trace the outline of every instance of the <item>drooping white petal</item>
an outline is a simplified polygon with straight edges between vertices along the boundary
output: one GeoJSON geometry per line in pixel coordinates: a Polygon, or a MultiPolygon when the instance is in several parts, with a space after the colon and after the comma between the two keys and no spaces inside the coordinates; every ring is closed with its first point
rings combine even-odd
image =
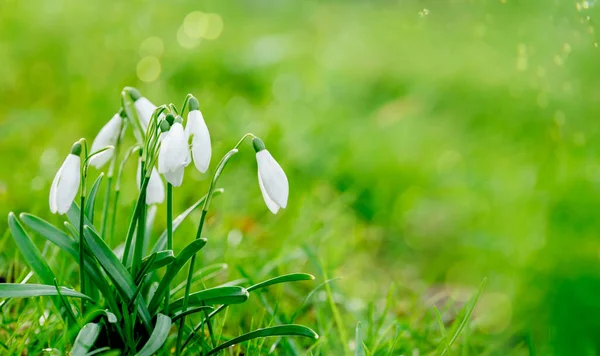
{"type": "Polygon", "coordinates": [[[172,171],[165,172],[164,175],[167,181],[171,184],[176,187],[181,186],[183,179],[185,166],[181,166],[179,169],[172,171]]]}
{"type": "Polygon", "coordinates": [[[58,209],[56,197],[57,195],[56,193],[59,181],[60,181],[63,163],[57,172],[54,178],[51,186],[49,200],[50,210],[53,214],[57,213],[58,209]]]}
{"type": "MultiPolygon", "coordinates": [[[[122,123],[122,117],[117,113],[102,127],[92,144],[90,153],[93,153],[108,146],[113,146],[116,144],[122,123]]],[[[110,149],[94,156],[90,160],[90,165],[100,169],[105,164],[112,158],[114,149],[110,149]]]]}
{"type": "Polygon", "coordinates": [[[144,131],[146,131],[153,113],[157,107],[145,97],[139,97],[134,103],[138,116],[141,125],[144,131]]]}
{"type": "Polygon", "coordinates": [[[189,151],[185,133],[183,127],[180,123],[174,123],[166,134],[160,148],[158,162],[158,172],[164,175],[168,182],[175,186],[180,186],[183,179],[184,169],[190,162],[189,151]]]}
{"type": "MultiPolygon", "coordinates": [[[[156,168],[153,168],[151,173],[146,192],[146,204],[149,205],[156,204],[160,204],[164,202],[165,196],[165,192],[164,185],[156,168]]],[[[136,174],[136,182],[139,191],[140,183],[140,174],[141,166],[139,163],[136,174]]]]}
{"type": "Polygon", "coordinates": [[[263,198],[268,208],[273,214],[277,214],[278,210],[280,209],[278,205],[270,198],[265,189],[260,173],[258,173],[258,177],[259,185],[263,198]]]}
{"type": "Polygon", "coordinates": [[[278,163],[266,149],[264,149],[256,153],[256,157],[258,165],[258,173],[261,177],[265,189],[270,199],[272,199],[279,207],[284,208],[286,207],[289,193],[289,183],[284,171],[278,163]]]}
{"type": "Polygon", "coordinates": [[[202,173],[206,172],[209,166],[211,158],[211,141],[209,131],[201,113],[199,110],[191,110],[188,115],[188,119],[186,127],[186,137],[188,142],[191,135],[192,139],[192,149],[191,147],[193,161],[196,168],[202,173]]]}
{"type": "Polygon", "coordinates": [[[53,213],[65,214],[69,209],[78,192],[80,183],[80,157],[73,154],[69,154],[55,177],[53,181],[50,194],[50,208],[53,213]]]}

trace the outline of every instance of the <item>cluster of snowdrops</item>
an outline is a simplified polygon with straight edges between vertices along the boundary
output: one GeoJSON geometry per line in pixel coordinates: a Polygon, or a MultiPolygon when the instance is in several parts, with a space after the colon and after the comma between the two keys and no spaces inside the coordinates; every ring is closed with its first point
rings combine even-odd
{"type": "Polygon", "coordinates": [[[199,276],[195,272],[196,254],[208,241],[201,235],[212,198],[223,192],[216,185],[226,165],[249,138],[256,153],[259,186],[268,209],[275,214],[287,205],[289,186],[284,171],[266,148],[262,140],[253,134],[246,134],[218,163],[213,172],[206,195],[177,217],[173,218],[173,188],[182,185],[186,167],[191,164],[202,173],[208,172],[211,160],[211,138],[197,99],[191,94],[187,95],[180,110],[173,104],[156,106],[136,89],[128,87],[121,92],[121,108],[101,129],[89,149],[85,139],[77,141],[56,174],[50,189],[49,203],[51,212],[67,216],[63,230],[32,214],[9,214],[9,226],[18,247],[41,284],[19,283],[0,284],[0,298],[16,298],[49,295],[74,337],[72,355],[118,350],[127,354],[152,355],[167,344],[172,324],[178,323],[174,349],[178,356],[187,347],[195,347],[202,356],[215,354],[226,348],[251,339],[272,336],[302,336],[315,339],[319,336],[310,328],[294,324],[278,325],[254,330],[222,342],[213,331],[211,320],[229,305],[246,302],[251,292],[279,283],[313,280],[313,276],[303,273],[293,273],[276,277],[247,287],[231,284],[193,291],[199,276]],[[79,262],[80,291],[59,286],[55,276],[23,225],[44,237],[79,262]],[[114,234],[121,179],[127,160],[132,157],[139,159],[136,175],[139,192],[126,232],[114,234]],[[195,208],[202,208],[195,239],[176,255],[173,250],[173,235],[177,227],[195,208]],[[147,227],[149,210],[167,200],[167,230],[153,242],[147,227]],[[88,190],[87,181],[89,165],[102,169],[108,165],[102,212],[98,223],[95,214],[96,197],[103,179],[103,172],[88,190]],[[171,282],[184,267],[189,264],[183,297],[179,290],[171,290],[171,282]],[[136,143],[123,150],[126,132],[132,131],[136,143]],[[203,316],[197,325],[186,325],[186,317],[193,314],[203,316]],[[113,237],[120,244],[115,249],[111,248],[113,237]],[[69,298],[79,298],[82,303],[71,303],[69,298]]]}

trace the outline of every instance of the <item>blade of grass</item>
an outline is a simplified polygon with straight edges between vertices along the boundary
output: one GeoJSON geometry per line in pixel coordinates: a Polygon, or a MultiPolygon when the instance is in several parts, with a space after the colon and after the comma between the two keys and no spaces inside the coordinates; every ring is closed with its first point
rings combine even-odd
{"type": "Polygon", "coordinates": [[[104,173],[100,173],[100,174],[93,184],[86,199],[85,209],[84,207],[85,216],[93,223],[94,219],[94,213],[95,201],[98,190],[104,176],[104,173]]]}
{"type": "MultiPolygon", "coordinates": [[[[2,283],[0,283],[0,298],[24,298],[42,296],[58,296],[59,294],[55,285],[35,284],[2,283]]],[[[89,297],[74,290],[64,287],[60,287],[60,293],[64,296],[80,298],[85,299],[89,301],[96,302],[89,297]]]]}
{"type": "MultiPolygon", "coordinates": [[[[216,304],[237,304],[245,302],[249,296],[247,290],[241,287],[230,286],[228,287],[224,287],[212,288],[190,294],[188,301],[188,306],[202,306],[202,303],[213,305],[216,304]]],[[[183,307],[184,298],[182,297],[172,302],[170,308],[171,312],[174,313],[183,307]]]]}
{"type": "Polygon", "coordinates": [[[139,356],[151,356],[161,348],[166,340],[169,334],[170,329],[172,324],[172,320],[168,316],[159,313],[157,316],[157,319],[155,327],[151,334],[147,343],[143,347],[136,355],[139,356]]]}
{"type": "Polygon", "coordinates": [[[101,330],[101,324],[95,323],[88,323],[82,327],[75,340],[71,353],[72,356],[85,356],[88,352],[95,342],[101,330]]]}
{"type": "Polygon", "coordinates": [[[282,325],[269,327],[255,330],[251,332],[241,335],[226,342],[209,351],[205,356],[209,356],[218,352],[226,348],[253,339],[274,336],[299,336],[311,338],[316,340],[320,337],[310,328],[300,325],[291,324],[289,325],[282,325]]]}
{"type": "Polygon", "coordinates": [[[207,239],[201,238],[193,241],[184,248],[169,266],[158,286],[149,305],[148,309],[152,315],[156,314],[165,294],[168,290],[169,285],[181,269],[192,256],[205,246],[207,239]]]}

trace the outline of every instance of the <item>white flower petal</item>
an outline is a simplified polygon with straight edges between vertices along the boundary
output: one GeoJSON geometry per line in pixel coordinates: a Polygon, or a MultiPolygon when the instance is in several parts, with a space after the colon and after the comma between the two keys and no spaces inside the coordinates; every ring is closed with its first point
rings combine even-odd
{"type": "Polygon", "coordinates": [[[165,172],[164,175],[167,181],[171,184],[176,187],[181,186],[183,180],[184,172],[184,166],[183,166],[178,169],[173,171],[171,171],[165,172]]]}
{"type": "Polygon", "coordinates": [[[286,208],[289,192],[289,185],[287,177],[279,164],[271,155],[268,150],[264,149],[256,153],[256,157],[258,165],[258,172],[262,179],[266,191],[270,199],[272,199],[276,204],[282,208],[286,208]]]}
{"type": "Polygon", "coordinates": [[[53,214],[57,213],[58,209],[56,197],[56,193],[59,182],[61,178],[62,166],[65,164],[63,163],[57,172],[54,178],[51,186],[49,200],[50,210],[53,214]]]}
{"type": "MultiPolygon", "coordinates": [[[[108,146],[113,146],[116,144],[122,123],[122,117],[117,113],[102,127],[92,144],[90,153],[93,153],[108,146]]],[[[96,168],[100,168],[109,161],[113,154],[113,150],[108,150],[94,156],[90,161],[90,164],[96,168]]]]}
{"type": "Polygon", "coordinates": [[[260,173],[258,175],[259,186],[264,200],[268,208],[273,214],[277,214],[279,207],[274,201],[270,199],[265,189],[260,173]]]}
{"type": "Polygon", "coordinates": [[[170,157],[168,167],[169,165],[171,171],[178,169],[182,166],[186,166],[189,162],[189,149],[186,136],[184,130],[183,126],[179,123],[174,123],[169,132],[169,136],[171,136],[170,157]]]}
{"type": "Polygon", "coordinates": [[[77,195],[80,183],[80,157],[70,153],[65,160],[60,170],[60,177],[58,181],[54,192],[55,196],[55,203],[56,211],[60,214],[65,214],[69,209],[77,195]]]}
{"type": "Polygon", "coordinates": [[[186,136],[188,140],[191,135],[192,137],[192,155],[195,167],[202,173],[207,172],[211,158],[211,140],[209,131],[201,113],[199,110],[194,110],[189,112],[188,116],[188,120],[186,128],[186,136]]]}
{"type": "Polygon", "coordinates": [[[141,125],[144,131],[146,131],[153,113],[157,107],[145,97],[139,97],[134,103],[138,116],[141,125]]]}

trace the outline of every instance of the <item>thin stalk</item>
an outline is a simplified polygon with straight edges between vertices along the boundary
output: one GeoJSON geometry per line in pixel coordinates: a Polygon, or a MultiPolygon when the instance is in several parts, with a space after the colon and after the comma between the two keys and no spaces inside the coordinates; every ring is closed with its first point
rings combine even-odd
{"type": "Polygon", "coordinates": [[[113,212],[112,216],[110,220],[110,228],[107,237],[106,237],[108,246],[111,246],[112,238],[114,234],[114,228],[117,214],[116,213],[118,205],[118,201],[120,193],[120,189],[116,187],[112,210],[113,212]]]}
{"type": "MultiPolygon", "coordinates": [[[[168,183],[167,186],[167,250],[173,250],[173,216],[172,209],[173,201],[172,203],[173,197],[173,188],[171,183],[168,183]]],[[[165,309],[164,313],[167,315],[169,314],[170,296],[170,284],[169,282],[167,289],[165,297],[165,305],[164,309],[165,309]]]]}
{"type": "MultiPolygon", "coordinates": [[[[79,243],[79,251],[80,287],[82,294],[86,294],[85,267],[85,243],[84,234],[85,212],[86,183],[88,154],[86,141],[82,139],[83,146],[86,159],[83,162],[80,169],[81,180],[80,201],[79,243]]],[[[81,297],[81,315],[85,314],[85,299],[81,297]]]]}
{"type": "MultiPolygon", "coordinates": [[[[141,189],[143,187],[140,187],[140,195],[142,201],[142,205],[137,209],[139,210],[137,228],[137,235],[134,247],[134,251],[132,265],[132,270],[134,276],[137,272],[142,260],[145,230],[146,218],[146,206],[145,202],[146,198],[146,189],[141,189]]],[[[142,182],[145,176],[146,167],[145,163],[142,159],[140,173],[141,174],[140,181],[142,182]]]]}
{"type": "MultiPolygon", "coordinates": [[[[183,304],[182,313],[186,313],[189,301],[189,297],[192,281],[193,272],[196,259],[196,254],[194,254],[191,259],[188,274],[185,291],[183,304]]],[[[177,337],[176,348],[176,356],[179,356],[181,353],[181,344],[185,322],[185,315],[180,319],[177,337]]],[[[200,239],[202,231],[207,212],[203,207],[202,213],[196,235],[196,239],[200,239]]],[[[204,205],[205,207],[208,199],[208,195],[204,205]]]]}
{"type": "MultiPolygon", "coordinates": [[[[122,120],[113,155],[111,159],[107,180],[107,185],[103,209],[101,228],[101,235],[107,240],[106,231],[106,226],[109,218],[109,214],[110,198],[112,186],[114,172],[119,153],[120,152],[121,140],[124,133],[127,125],[125,120],[122,120]]],[[[113,210],[113,214],[116,214],[115,210],[113,210]]],[[[107,244],[110,246],[110,243],[107,244]]]]}
{"type": "MultiPolygon", "coordinates": [[[[211,180],[207,194],[207,197],[203,205],[202,213],[196,235],[196,239],[200,238],[212,196],[212,193],[217,182],[230,158],[238,152],[238,148],[247,137],[255,137],[252,133],[247,133],[240,139],[233,149],[228,152],[221,160],[218,164],[211,180]]],[[[191,258],[186,285],[183,304],[182,313],[185,313],[187,310],[194,269],[196,258],[196,253],[191,258]]],[[[183,331],[185,324],[185,314],[180,320],[178,331],[176,346],[176,356],[180,355],[182,350],[181,343],[183,335],[183,331]]],[[[214,335],[212,331],[212,327],[210,322],[209,313],[205,311],[207,322],[206,322],[213,346],[214,348],[215,344],[214,335]]]]}
{"type": "Polygon", "coordinates": [[[145,177],[143,181],[140,189],[140,194],[134,208],[134,212],[128,228],[128,232],[127,234],[122,263],[127,267],[129,267],[129,252],[131,248],[133,237],[140,212],[142,205],[145,205],[145,196],[141,192],[143,191],[145,192],[149,182],[149,177],[145,177]]]}

